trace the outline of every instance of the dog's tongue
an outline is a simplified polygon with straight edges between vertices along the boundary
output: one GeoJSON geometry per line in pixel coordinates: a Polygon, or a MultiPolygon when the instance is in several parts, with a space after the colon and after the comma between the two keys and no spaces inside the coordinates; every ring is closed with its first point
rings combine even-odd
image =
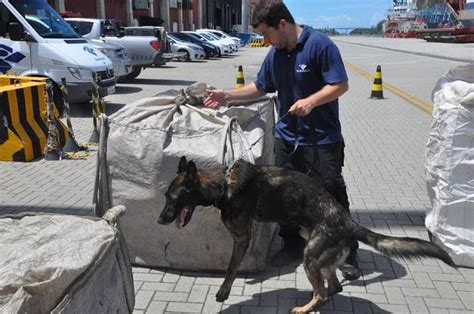
{"type": "Polygon", "coordinates": [[[189,211],[187,208],[183,208],[178,216],[177,220],[176,221],[176,225],[178,229],[179,229],[183,228],[184,222],[186,216],[189,211]]]}

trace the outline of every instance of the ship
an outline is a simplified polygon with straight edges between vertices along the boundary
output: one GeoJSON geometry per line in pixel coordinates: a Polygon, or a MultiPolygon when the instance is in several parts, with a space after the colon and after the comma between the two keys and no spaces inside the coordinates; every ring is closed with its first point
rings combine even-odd
{"type": "Polygon", "coordinates": [[[409,38],[422,38],[428,41],[444,42],[463,43],[474,42],[474,2],[465,0],[393,0],[392,6],[388,9],[387,18],[383,25],[383,37],[409,38]]]}

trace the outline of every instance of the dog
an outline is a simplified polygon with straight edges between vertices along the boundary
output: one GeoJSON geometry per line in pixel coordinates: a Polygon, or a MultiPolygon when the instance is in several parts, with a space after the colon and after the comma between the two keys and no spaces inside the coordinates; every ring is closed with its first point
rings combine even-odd
{"type": "Polygon", "coordinates": [[[194,162],[188,161],[182,156],[179,163],[177,176],[171,183],[166,193],[166,203],[157,222],[166,225],[174,221],[179,229],[185,227],[190,221],[196,206],[214,206],[221,210],[221,219],[233,237],[234,244],[231,258],[224,281],[215,298],[220,303],[227,299],[236,276],[238,267],[242,260],[252,237],[252,221],[288,223],[299,227],[301,235],[308,241],[304,251],[303,265],[307,276],[313,288],[312,298],[305,306],[292,308],[292,313],[306,313],[315,310],[328,301],[328,297],[342,291],[342,287],[336,276],[336,270],[346,259],[350,251],[350,240],[355,239],[368,245],[387,256],[411,259],[425,257],[436,258],[451,266],[456,267],[448,254],[438,246],[433,243],[414,238],[385,236],[371,231],[351,219],[350,215],[323,187],[320,181],[302,173],[273,166],[257,166],[241,160],[235,162],[232,166],[198,170],[194,162]],[[329,285],[326,289],[325,279],[329,285]]]}

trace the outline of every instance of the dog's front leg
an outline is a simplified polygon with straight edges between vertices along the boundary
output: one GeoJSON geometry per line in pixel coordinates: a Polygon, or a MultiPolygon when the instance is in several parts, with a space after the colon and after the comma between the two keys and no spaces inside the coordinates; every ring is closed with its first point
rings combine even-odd
{"type": "Polygon", "coordinates": [[[231,260],[226,273],[225,279],[218,292],[216,295],[216,301],[221,302],[225,301],[228,297],[230,293],[232,285],[236,277],[237,270],[245,254],[250,242],[251,236],[251,232],[249,227],[243,227],[248,228],[248,232],[236,234],[231,231],[233,236],[234,240],[233,250],[231,260]]]}

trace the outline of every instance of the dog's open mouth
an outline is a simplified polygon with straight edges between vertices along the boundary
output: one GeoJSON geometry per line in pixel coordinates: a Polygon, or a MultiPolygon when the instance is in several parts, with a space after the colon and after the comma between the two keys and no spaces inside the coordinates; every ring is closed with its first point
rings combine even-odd
{"type": "Polygon", "coordinates": [[[182,208],[175,222],[178,229],[180,229],[184,227],[189,222],[192,215],[192,211],[190,208],[186,207],[185,207],[183,208],[182,208]]]}

